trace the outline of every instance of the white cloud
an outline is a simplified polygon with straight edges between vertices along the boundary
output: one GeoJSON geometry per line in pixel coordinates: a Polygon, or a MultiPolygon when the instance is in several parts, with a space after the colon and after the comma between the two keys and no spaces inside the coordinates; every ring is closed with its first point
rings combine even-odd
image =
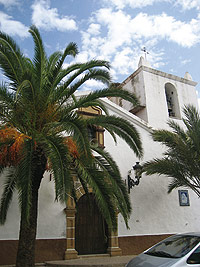
{"type": "Polygon", "coordinates": [[[129,69],[130,69],[137,66],[133,66],[138,63],[139,59],[137,55],[134,50],[129,47],[125,47],[120,52],[116,53],[112,62],[115,67],[115,71],[118,73],[120,73],[123,75],[128,75],[129,73],[129,69]]]}
{"type": "Polygon", "coordinates": [[[168,35],[169,39],[175,42],[184,47],[191,47],[197,43],[199,42],[200,23],[200,22],[196,20],[193,20],[189,23],[185,23],[178,21],[177,21],[172,25],[170,34],[168,35]]]}
{"type": "Polygon", "coordinates": [[[88,33],[92,35],[96,35],[100,34],[100,30],[101,26],[102,25],[93,23],[91,24],[90,25],[88,29],[88,33]]]}
{"type": "Polygon", "coordinates": [[[185,65],[191,62],[191,59],[184,59],[186,60],[182,60],[181,63],[183,65],[185,65]]]}
{"type": "MultiPolygon", "coordinates": [[[[194,19],[187,23],[177,20],[173,17],[169,16],[164,13],[160,15],[148,15],[144,13],[139,13],[136,17],[132,18],[124,12],[120,11],[115,12],[110,9],[100,9],[96,14],[96,18],[98,22],[104,24],[107,28],[108,32],[107,37],[107,41],[109,41],[113,44],[111,46],[113,51],[108,52],[113,52],[116,48],[121,46],[125,44],[129,44],[133,41],[138,40],[142,38],[149,39],[166,39],[177,43],[182,46],[186,47],[190,47],[198,42],[199,42],[200,25],[200,21],[194,19]]],[[[105,48],[109,47],[109,43],[105,43],[105,48]]]]}
{"type": "MultiPolygon", "coordinates": [[[[137,67],[139,56],[142,54],[141,49],[144,45],[150,50],[155,51],[155,46],[161,41],[173,42],[183,47],[191,47],[200,41],[200,18],[194,19],[187,22],[179,20],[164,13],[157,15],[150,15],[140,12],[134,17],[126,13],[125,10],[114,10],[110,8],[103,8],[96,11],[90,19],[91,23],[86,31],[81,31],[82,39],[82,51],[79,56],[87,60],[94,58],[102,58],[111,61],[113,69],[112,71],[115,77],[119,74],[127,74],[137,67]]],[[[162,60],[164,52],[157,49],[156,52],[151,53],[148,56],[152,66],[157,67],[161,66],[164,64],[162,60]]]]}
{"type": "Polygon", "coordinates": [[[80,63],[87,62],[90,58],[88,56],[88,55],[87,51],[82,51],[77,55],[76,60],[76,62],[82,62],[80,63]]]}
{"type": "Polygon", "coordinates": [[[4,5],[6,8],[11,7],[9,6],[14,6],[19,4],[19,1],[17,0],[0,0],[0,4],[4,5]]]}
{"type": "Polygon", "coordinates": [[[110,6],[110,5],[114,6],[118,9],[124,9],[125,7],[138,8],[142,8],[146,6],[152,5],[156,3],[163,2],[170,2],[170,0],[139,0],[103,0],[103,1],[105,4],[110,6]]]}
{"type": "Polygon", "coordinates": [[[127,7],[129,7],[133,9],[138,8],[143,8],[147,6],[151,6],[156,4],[159,3],[167,2],[175,6],[181,6],[183,10],[189,10],[194,8],[198,10],[200,10],[200,0],[103,0],[103,3],[108,6],[116,7],[118,9],[124,9],[127,7]]]}
{"type": "Polygon", "coordinates": [[[140,13],[135,19],[137,20],[137,23],[144,23],[148,30],[144,32],[143,33],[141,29],[139,32],[143,34],[144,37],[155,36],[153,37],[157,37],[160,39],[165,39],[176,42],[178,44],[184,47],[190,47],[194,45],[199,42],[200,22],[200,21],[194,19],[187,23],[182,21],[178,20],[171,16],[169,16],[164,13],[160,15],[154,16],[149,16],[145,14],[140,13]]]}
{"type": "Polygon", "coordinates": [[[99,81],[93,80],[89,80],[85,82],[84,85],[81,86],[80,90],[83,91],[88,91],[102,89],[104,87],[105,87],[107,86],[99,81]]]}
{"type": "Polygon", "coordinates": [[[180,5],[183,9],[184,10],[189,10],[195,8],[198,10],[200,10],[200,0],[176,0],[175,3],[175,5],[180,5]]]}
{"type": "Polygon", "coordinates": [[[63,16],[61,17],[59,16],[57,8],[50,8],[50,6],[49,1],[45,0],[40,0],[38,1],[36,0],[32,6],[33,12],[32,17],[32,21],[38,28],[42,28],[46,30],[49,30],[56,29],[59,31],[63,31],[77,30],[77,26],[75,20],[70,18],[67,16],[63,16]]]}
{"type": "Polygon", "coordinates": [[[28,29],[25,25],[18,21],[12,19],[12,17],[8,15],[3,12],[0,11],[0,27],[1,31],[2,31],[12,36],[17,35],[24,38],[25,37],[29,36],[28,29]]]}
{"type": "Polygon", "coordinates": [[[164,13],[160,15],[148,15],[144,13],[139,13],[136,17],[132,18],[124,12],[120,11],[114,12],[110,9],[100,9],[97,14],[97,20],[103,23],[107,26],[108,30],[109,37],[115,45],[119,46],[125,43],[130,43],[131,40],[142,38],[146,38],[151,39],[155,38],[162,39],[167,39],[175,42],[182,46],[186,47],[190,47],[195,44],[199,41],[200,25],[200,20],[193,19],[188,23],[177,20],[173,17],[169,16],[164,13]]]}

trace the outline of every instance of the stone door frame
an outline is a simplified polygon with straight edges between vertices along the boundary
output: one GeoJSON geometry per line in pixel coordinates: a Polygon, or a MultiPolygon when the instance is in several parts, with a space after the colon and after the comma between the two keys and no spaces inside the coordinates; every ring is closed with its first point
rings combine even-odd
{"type": "MultiPolygon", "coordinates": [[[[71,197],[69,197],[65,211],[66,215],[66,245],[65,256],[65,260],[74,259],[78,258],[78,253],[75,248],[75,227],[76,209],[74,199],[71,197]]],[[[118,226],[117,229],[114,231],[109,228],[108,229],[108,246],[107,253],[111,256],[118,256],[122,255],[122,251],[119,247],[118,236],[118,226]]],[[[85,193],[82,187],[78,187],[76,191],[77,196],[77,200],[79,200],[79,198],[85,194],[85,193]]],[[[88,190],[91,192],[92,194],[92,190],[88,190]]]]}

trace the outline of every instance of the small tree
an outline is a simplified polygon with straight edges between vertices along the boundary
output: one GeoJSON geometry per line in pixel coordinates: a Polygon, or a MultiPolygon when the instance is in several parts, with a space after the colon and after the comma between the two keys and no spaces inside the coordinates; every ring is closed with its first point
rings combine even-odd
{"type": "Polygon", "coordinates": [[[185,126],[185,130],[181,127],[175,122],[171,119],[168,123],[172,131],[164,130],[154,130],[152,134],[153,140],[161,143],[166,146],[166,150],[162,159],[156,158],[152,160],[145,163],[143,167],[143,171],[148,175],[151,175],[156,173],[160,175],[165,175],[171,179],[168,189],[169,194],[173,189],[180,187],[186,187],[190,188],[200,197],[200,116],[196,108],[192,105],[188,105],[183,108],[185,118],[182,120],[185,126]]]}
{"type": "Polygon", "coordinates": [[[70,43],[63,52],[56,52],[47,57],[44,49],[42,40],[36,27],[32,26],[29,31],[33,38],[35,46],[35,54],[33,60],[25,57],[13,39],[4,33],[0,32],[0,67],[8,81],[0,86],[0,118],[1,122],[0,135],[0,171],[3,172],[6,168],[4,190],[1,198],[0,213],[0,224],[5,222],[7,213],[14,191],[18,191],[21,214],[20,231],[16,267],[33,267],[35,262],[35,242],[37,226],[38,193],[43,176],[47,169],[52,173],[55,185],[56,200],[66,203],[69,194],[76,198],[73,180],[74,176],[78,177],[86,193],[88,192],[88,186],[92,188],[98,205],[109,226],[116,228],[116,211],[120,211],[127,225],[128,220],[131,209],[129,198],[118,168],[116,164],[107,152],[89,143],[87,127],[94,124],[104,127],[115,139],[115,133],[126,141],[139,158],[142,154],[142,148],[139,135],[135,128],[127,121],[113,116],[109,116],[106,108],[100,100],[101,97],[107,97],[118,96],[136,105],[138,102],[136,97],[132,94],[119,88],[110,86],[109,64],[105,61],[97,60],[92,60],[88,62],[71,64],[67,68],[63,68],[63,64],[68,54],[75,57],[78,52],[76,43],[70,43]],[[93,92],[77,99],[74,94],[89,78],[99,81],[111,87],[93,92]],[[104,111],[105,115],[89,119],[85,119],[76,112],[80,107],[98,106],[104,111]]]}

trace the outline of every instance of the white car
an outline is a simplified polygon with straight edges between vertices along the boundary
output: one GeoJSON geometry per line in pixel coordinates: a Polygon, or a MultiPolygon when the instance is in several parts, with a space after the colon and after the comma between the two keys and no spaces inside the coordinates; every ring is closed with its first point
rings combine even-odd
{"type": "Polygon", "coordinates": [[[186,233],[174,235],[160,242],[131,260],[125,267],[153,267],[157,266],[162,267],[171,267],[169,266],[178,267],[200,267],[200,233],[186,233]]]}

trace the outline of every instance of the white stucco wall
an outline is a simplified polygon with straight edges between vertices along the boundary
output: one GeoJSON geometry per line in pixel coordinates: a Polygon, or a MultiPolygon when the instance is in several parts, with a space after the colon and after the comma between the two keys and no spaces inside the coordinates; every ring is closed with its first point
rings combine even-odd
{"type": "MultiPolygon", "coordinates": [[[[200,206],[200,202],[197,196],[189,189],[190,206],[180,206],[179,203],[178,188],[169,194],[167,192],[170,178],[156,175],[148,176],[143,175],[139,185],[132,188],[130,194],[132,209],[131,218],[130,216],[129,225],[130,229],[126,229],[122,216],[119,216],[119,236],[148,235],[174,233],[181,232],[200,231],[200,214],[199,210],[200,206]]],[[[118,108],[116,113],[113,108],[110,108],[110,114],[120,115],[122,116],[135,125],[141,136],[144,150],[144,156],[140,161],[141,163],[156,157],[161,157],[165,148],[158,143],[155,143],[150,136],[150,129],[133,115],[127,112],[123,112],[123,108],[118,108]]],[[[114,143],[111,136],[107,133],[105,133],[105,147],[112,155],[119,167],[124,181],[127,179],[128,172],[138,160],[134,154],[127,145],[126,143],[118,138],[117,147],[114,143]]],[[[113,106],[116,104],[111,104],[110,107],[113,106]]]]}
{"type": "MultiPolygon", "coordinates": [[[[0,225],[0,240],[14,240],[18,239],[20,222],[18,221],[20,220],[19,213],[19,208],[17,204],[18,199],[16,194],[14,194],[13,199],[8,212],[7,215],[7,219],[4,225],[0,225]]],[[[2,191],[3,178],[1,175],[0,180],[0,197],[2,193],[2,191]]]]}
{"type": "Polygon", "coordinates": [[[66,206],[57,201],[55,201],[55,195],[54,182],[52,179],[50,182],[50,176],[49,172],[46,172],[41,184],[39,195],[39,204],[38,221],[38,225],[37,238],[66,238],[66,215],[64,210],[66,206]]]}
{"type": "MultiPolygon", "coordinates": [[[[56,238],[66,238],[66,219],[64,209],[65,207],[58,202],[55,202],[54,186],[54,182],[49,180],[49,173],[47,172],[44,177],[42,181],[41,186],[39,193],[39,198],[38,221],[38,225],[37,238],[45,239],[56,238]]],[[[0,240],[13,240],[18,239],[19,233],[20,219],[18,201],[17,194],[14,194],[13,200],[8,211],[7,219],[5,224],[0,226],[0,240]]],[[[0,197],[2,193],[2,187],[4,178],[5,177],[1,176],[0,183],[0,197]]]]}

